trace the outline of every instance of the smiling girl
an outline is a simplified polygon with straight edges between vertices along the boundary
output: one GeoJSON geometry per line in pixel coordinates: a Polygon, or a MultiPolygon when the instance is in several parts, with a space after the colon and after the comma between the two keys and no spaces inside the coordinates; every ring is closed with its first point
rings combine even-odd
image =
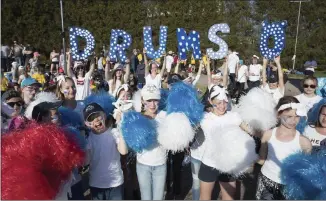
{"type": "Polygon", "coordinates": [[[285,199],[282,191],[284,187],[281,182],[280,174],[282,161],[289,156],[297,152],[302,151],[309,153],[311,152],[312,146],[309,140],[305,137],[300,135],[300,133],[296,130],[296,126],[300,120],[300,116],[306,116],[306,112],[304,108],[295,97],[287,96],[280,99],[276,107],[279,121],[279,126],[271,130],[265,132],[261,140],[261,147],[259,155],[260,157],[259,163],[263,165],[258,180],[258,185],[256,193],[256,199],[261,200],[278,200],[285,199]]]}

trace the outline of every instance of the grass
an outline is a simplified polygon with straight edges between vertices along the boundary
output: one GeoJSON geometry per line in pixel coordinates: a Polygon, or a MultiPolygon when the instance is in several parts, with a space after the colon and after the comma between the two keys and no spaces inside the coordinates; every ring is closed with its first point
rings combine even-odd
{"type": "MultiPolygon", "coordinates": [[[[316,71],[314,75],[314,76],[318,78],[322,77],[326,77],[326,71],[316,71]]],[[[303,79],[304,77],[304,75],[290,74],[287,76],[291,79],[303,79]]]]}

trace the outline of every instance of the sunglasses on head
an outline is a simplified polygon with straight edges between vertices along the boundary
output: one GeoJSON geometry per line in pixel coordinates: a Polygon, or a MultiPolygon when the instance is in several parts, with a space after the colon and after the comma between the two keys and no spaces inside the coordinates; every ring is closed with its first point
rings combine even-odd
{"type": "Polygon", "coordinates": [[[311,89],[315,89],[316,87],[316,85],[312,85],[304,84],[303,87],[305,88],[309,88],[310,86],[311,89]]]}
{"type": "Polygon", "coordinates": [[[16,102],[7,102],[8,105],[13,108],[16,104],[19,108],[20,107],[24,104],[20,101],[16,102]]]}

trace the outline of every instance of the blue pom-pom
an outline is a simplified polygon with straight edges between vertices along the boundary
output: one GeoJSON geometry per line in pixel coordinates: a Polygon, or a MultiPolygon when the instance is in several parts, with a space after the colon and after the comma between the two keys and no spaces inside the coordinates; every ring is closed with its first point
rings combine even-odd
{"type": "Polygon", "coordinates": [[[198,94],[195,88],[182,82],[178,82],[174,84],[173,85],[169,93],[167,100],[167,113],[170,114],[175,112],[184,113],[188,118],[192,125],[195,126],[199,124],[202,119],[204,115],[204,105],[202,104],[197,96],[198,94]]]}
{"type": "Polygon", "coordinates": [[[102,90],[101,90],[96,93],[91,94],[90,96],[86,97],[84,101],[85,105],[88,105],[92,103],[96,103],[100,105],[103,109],[105,112],[107,116],[109,116],[113,114],[113,110],[115,109],[114,105],[112,103],[116,101],[114,97],[113,96],[108,94],[106,91],[102,90]]]}
{"type": "Polygon", "coordinates": [[[157,143],[157,126],[155,120],[151,120],[147,118],[140,113],[134,111],[130,111],[125,113],[124,113],[121,125],[121,128],[122,134],[126,143],[128,147],[134,151],[139,153],[143,151],[145,149],[149,149],[157,143]]]}
{"type": "Polygon", "coordinates": [[[304,131],[306,126],[307,126],[307,121],[305,117],[300,117],[299,123],[297,124],[296,129],[297,130],[298,130],[302,135],[304,131]]]}
{"type": "Polygon", "coordinates": [[[308,115],[308,123],[310,124],[314,124],[318,121],[319,117],[319,114],[322,106],[325,105],[326,105],[326,98],[323,98],[321,101],[315,104],[314,105],[309,111],[307,117],[308,115]]]}
{"type": "Polygon", "coordinates": [[[68,127],[64,127],[64,130],[66,134],[70,139],[74,140],[79,147],[83,150],[86,150],[86,140],[85,138],[80,132],[77,128],[70,126],[66,126],[68,127]]]}
{"type": "Polygon", "coordinates": [[[326,181],[325,177],[326,173],[326,149],[311,155],[300,152],[301,153],[294,154],[288,157],[282,162],[281,169],[281,178],[282,182],[285,186],[284,192],[287,199],[296,199],[303,200],[310,199],[315,200],[326,199],[326,193],[325,195],[326,187],[326,181]]]}
{"type": "Polygon", "coordinates": [[[166,111],[167,100],[169,92],[167,89],[160,89],[161,97],[159,104],[159,108],[157,109],[161,110],[166,111]]]}
{"type": "Polygon", "coordinates": [[[84,126],[84,123],[81,116],[76,112],[73,110],[69,108],[63,107],[59,107],[58,111],[60,115],[61,125],[63,126],[67,126],[80,127],[84,126]]]}

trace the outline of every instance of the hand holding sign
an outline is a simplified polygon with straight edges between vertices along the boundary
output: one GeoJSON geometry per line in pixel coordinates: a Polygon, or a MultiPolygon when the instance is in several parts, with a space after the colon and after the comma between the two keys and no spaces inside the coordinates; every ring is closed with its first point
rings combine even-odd
{"type": "Polygon", "coordinates": [[[260,41],[260,51],[263,56],[271,60],[280,55],[285,46],[285,30],[287,23],[286,21],[272,23],[270,24],[266,21],[265,20],[262,24],[262,31],[260,41]],[[274,47],[269,49],[268,45],[268,41],[270,37],[273,37],[274,41],[274,47]]]}

